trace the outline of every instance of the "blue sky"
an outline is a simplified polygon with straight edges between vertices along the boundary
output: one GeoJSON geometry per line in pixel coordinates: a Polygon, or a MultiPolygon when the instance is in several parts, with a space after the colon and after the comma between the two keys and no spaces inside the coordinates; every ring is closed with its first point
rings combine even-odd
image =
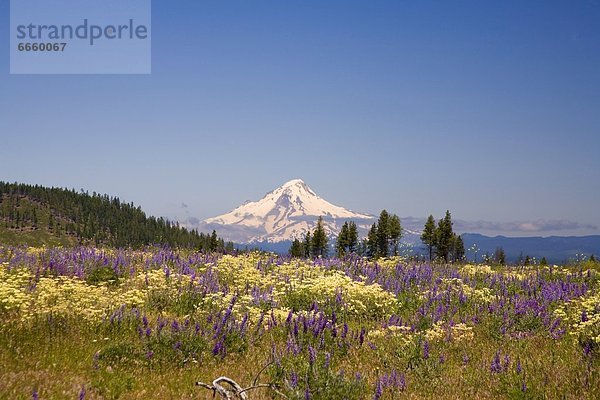
{"type": "MultiPolygon", "coordinates": [[[[291,178],[303,178],[322,198],[355,210],[377,214],[383,207],[402,216],[440,215],[448,208],[458,220],[499,222],[544,221],[545,226],[534,234],[600,234],[600,1],[407,2],[401,1],[154,1],[152,5],[152,75],[9,75],[8,1],[0,1],[0,179],[84,189],[114,195],[140,205],[150,214],[184,218],[190,215],[202,219],[226,212],[248,199],[256,199],[291,178]],[[568,229],[552,228],[556,220],[572,221],[568,229]]],[[[511,225],[513,235],[528,234],[511,225]]]]}

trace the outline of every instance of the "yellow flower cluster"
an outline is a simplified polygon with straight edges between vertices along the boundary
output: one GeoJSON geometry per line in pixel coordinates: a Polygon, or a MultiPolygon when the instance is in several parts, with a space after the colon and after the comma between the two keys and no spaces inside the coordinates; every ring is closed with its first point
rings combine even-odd
{"type": "Polygon", "coordinates": [[[425,338],[430,341],[442,340],[447,337],[455,341],[462,341],[469,340],[473,339],[474,335],[472,330],[473,328],[463,323],[456,324],[451,326],[444,324],[444,321],[439,321],[436,323],[424,333],[425,338]]]}
{"type": "MultiPolygon", "coordinates": [[[[265,290],[273,287],[272,300],[279,304],[285,304],[290,297],[299,297],[320,302],[334,299],[339,292],[347,306],[348,312],[355,314],[386,315],[398,303],[392,294],[384,290],[377,284],[369,284],[354,281],[340,271],[325,269],[307,262],[297,260],[279,265],[271,264],[266,256],[255,253],[236,257],[230,256],[223,256],[213,268],[217,273],[221,282],[228,284],[231,291],[243,292],[245,288],[255,286],[265,290]],[[256,265],[261,265],[260,270],[256,265]]],[[[251,296],[240,296],[233,311],[239,311],[242,307],[247,311],[251,300],[251,296]]],[[[232,297],[224,298],[218,295],[212,295],[213,300],[220,298],[221,305],[226,305],[232,297]]]]}
{"type": "Polygon", "coordinates": [[[554,311],[554,315],[568,324],[568,333],[577,339],[590,339],[600,345],[600,291],[596,290],[590,291],[587,295],[562,304],[554,311]]]}
{"type": "Polygon", "coordinates": [[[400,335],[411,335],[411,327],[405,326],[392,325],[384,328],[372,330],[368,332],[367,336],[370,338],[374,338],[385,337],[400,335]]]}
{"type": "Polygon", "coordinates": [[[395,269],[398,264],[404,262],[406,258],[399,256],[389,256],[391,257],[380,258],[377,260],[377,264],[381,267],[385,269],[395,269]]]}
{"type": "MultiPolygon", "coordinates": [[[[441,290],[447,289],[456,294],[462,292],[468,297],[476,301],[484,303],[488,303],[493,301],[495,297],[493,291],[489,288],[484,287],[480,288],[474,288],[466,284],[459,278],[443,278],[440,287],[441,290]]],[[[421,299],[426,299],[432,293],[428,290],[421,293],[421,299]]]]}
{"type": "Polygon", "coordinates": [[[18,314],[23,306],[27,304],[29,300],[28,289],[32,275],[26,270],[22,269],[9,273],[2,267],[0,270],[0,311],[10,312],[14,314],[18,314]]]}
{"type": "MultiPolygon", "coordinates": [[[[273,312],[277,318],[286,318],[290,307],[305,307],[315,300],[320,306],[332,305],[340,295],[347,312],[355,315],[372,316],[384,316],[393,313],[398,304],[394,295],[382,289],[380,285],[354,281],[341,271],[325,268],[308,261],[294,261],[278,264],[270,256],[260,253],[252,253],[239,256],[224,255],[212,265],[195,265],[199,275],[211,268],[221,284],[228,288],[227,294],[221,293],[210,294],[195,305],[196,309],[203,309],[210,305],[226,308],[234,295],[238,296],[233,310],[238,316],[248,312],[253,321],[264,311],[270,312],[271,305],[275,305],[273,312]],[[255,287],[267,294],[265,304],[259,304],[247,291],[255,287]]],[[[37,282],[28,269],[19,269],[10,271],[3,265],[0,269],[0,313],[11,318],[25,322],[47,315],[82,318],[87,321],[100,321],[123,304],[130,306],[141,306],[151,299],[168,303],[189,292],[192,287],[200,284],[199,280],[172,272],[167,275],[166,268],[144,271],[136,266],[136,275],[116,285],[103,284],[93,285],[74,277],[41,277],[37,282]]],[[[383,265],[390,268],[397,262],[397,258],[381,260],[383,265]]],[[[31,253],[44,250],[31,248],[31,253]]],[[[141,266],[144,255],[140,254],[141,266]]]]}
{"type": "Polygon", "coordinates": [[[413,343],[415,339],[421,336],[431,342],[443,340],[447,338],[456,342],[468,341],[474,338],[473,328],[463,323],[456,324],[451,326],[442,321],[439,321],[430,328],[422,332],[412,332],[410,327],[406,326],[390,326],[383,328],[370,331],[367,336],[370,340],[376,341],[381,340],[393,340],[394,345],[405,346],[413,343]]]}
{"type": "Polygon", "coordinates": [[[475,265],[467,264],[460,269],[460,272],[465,275],[474,276],[475,276],[479,274],[489,274],[493,273],[493,271],[491,267],[487,265],[475,265]]]}
{"type": "MultiPolygon", "coordinates": [[[[268,328],[268,319],[271,317],[271,311],[278,322],[284,321],[287,317],[290,310],[284,307],[278,307],[267,311],[256,306],[252,305],[252,297],[248,295],[237,296],[237,297],[232,310],[233,315],[238,318],[247,313],[250,323],[256,323],[260,318],[261,314],[264,314],[263,321],[263,327],[268,328]]],[[[235,294],[231,293],[224,295],[220,293],[212,293],[207,295],[204,304],[218,309],[225,309],[230,305],[235,294]]]]}
{"type": "Polygon", "coordinates": [[[354,281],[339,271],[334,271],[333,273],[318,277],[299,279],[295,279],[286,286],[283,292],[279,290],[276,293],[278,298],[293,292],[294,295],[301,294],[318,302],[335,298],[336,294],[340,293],[347,306],[348,312],[358,315],[364,314],[377,315],[383,315],[391,311],[396,302],[395,296],[385,291],[377,284],[372,284],[368,285],[361,282],[354,281]]]}
{"type": "Polygon", "coordinates": [[[30,322],[36,318],[49,316],[58,317],[69,317],[80,318],[89,322],[98,322],[122,305],[131,306],[140,306],[144,304],[146,296],[145,292],[139,289],[120,286],[114,289],[110,289],[104,285],[91,285],[80,279],[71,277],[42,277],[33,287],[32,274],[28,271],[22,269],[8,273],[5,269],[0,269],[0,311],[6,314],[8,318],[25,323],[30,322]]]}
{"type": "Polygon", "coordinates": [[[411,328],[407,326],[399,326],[394,325],[379,329],[369,331],[367,335],[369,340],[376,341],[382,340],[383,341],[393,340],[393,343],[395,346],[404,347],[412,343],[416,336],[411,332],[411,328]]]}

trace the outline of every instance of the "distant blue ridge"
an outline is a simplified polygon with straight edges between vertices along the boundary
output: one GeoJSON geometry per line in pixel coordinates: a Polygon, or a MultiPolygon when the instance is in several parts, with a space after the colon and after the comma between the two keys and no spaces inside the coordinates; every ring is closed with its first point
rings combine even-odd
{"type": "MultiPolygon", "coordinates": [[[[487,236],[475,233],[466,233],[461,235],[464,242],[468,260],[474,261],[475,255],[469,250],[473,245],[477,245],[477,261],[481,262],[483,257],[487,253],[492,257],[497,247],[502,247],[505,253],[507,262],[511,263],[517,261],[521,255],[525,256],[534,257],[539,261],[544,256],[549,263],[556,264],[564,264],[582,254],[587,258],[593,253],[599,259],[600,251],[600,235],[580,236],[523,237],[487,236]]],[[[235,246],[243,250],[246,246],[250,249],[256,248],[281,254],[286,254],[291,246],[291,241],[273,242],[259,242],[247,244],[238,244],[235,246]]],[[[426,255],[425,246],[413,245],[412,250],[413,254],[426,255]]]]}

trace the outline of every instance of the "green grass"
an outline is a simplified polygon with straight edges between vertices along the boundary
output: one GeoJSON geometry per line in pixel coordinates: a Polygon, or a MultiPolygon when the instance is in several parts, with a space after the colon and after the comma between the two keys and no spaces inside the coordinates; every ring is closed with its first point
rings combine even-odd
{"type": "Polygon", "coordinates": [[[65,235],[57,235],[45,229],[31,230],[30,228],[16,229],[6,228],[0,224],[0,243],[11,245],[26,245],[39,247],[44,245],[49,247],[56,246],[72,246],[77,244],[77,239],[71,236],[65,235]]]}
{"type": "MultiPolygon", "coordinates": [[[[196,380],[209,382],[218,376],[227,375],[243,385],[250,385],[262,366],[268,362],[269,344],[267,338],[252,345],[245,353],[228,356],[223,360],[211,356],[203,357],[198,363],[190,362],[147,361],[133,354],[139,347],[129,334],[121,333],[106,336],[98,332],[73,329],[48,335],[47,327],[42,326],[27,332],[20,331],[4,332],[0,341],[0,399],[30,399],[32,391],[37,389],[41,399],[76,399],[82,387],[86,388],[86,398],[93,399],[181,398],[208,399],[213,397],[210,392],[194,386],[196,380]],[[103,356],[95,365],[94,354],[102,352],[103,356]]],[[[479,340],[462,346],[445,346],[432,348],[430,358],[409,366],[409,355],[391,348],[351,350],[339,363],[339,367],[362,371],[372,381],[378,374],[393,367],[407,371],[407,391],[413,398],[521,398],[525,399],[550,398],[592,399],[600,397],[597,362],[590,365],[572,344],[533,337],[525,340],[479,340]],[[512,365],[508,373],[494,374],[489,372],[489,364],[498,348],[511,357],[512,365]],[[514,364],[518,356],[525,372],[517,375],[514,364]],[[524,378],[527,386],[526,393],[520,390],[524,378]],[[466,351],[469,355],[468,363],[462,361],[466,351]],[[445,361],[440,363],[439,355],[444,353],[445,361]]],[[[250,398],[267,398],[268,392],[264,390],[250,398]]],[[[384,398],[402,398],[385,391],[384,398]]],[[[373,390],[367,390],[364,398],[371,398],[373,390]]]]}

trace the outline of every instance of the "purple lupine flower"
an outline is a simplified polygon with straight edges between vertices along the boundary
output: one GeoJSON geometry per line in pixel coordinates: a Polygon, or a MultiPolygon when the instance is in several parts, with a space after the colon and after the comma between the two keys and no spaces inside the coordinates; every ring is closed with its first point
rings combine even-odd
{"type": "Polygon", "coordinates": [[[295,355],[297,355],[296,351],[297,349],[297,345],[294,339],[290,336],[287,341],[286,344],[286,350],[288,353],[292,353],[295,355]]]}
{"type": "Polygon", "coordinates": [[[82,386],[80,391],[79,394],[79,400],[83,400],[85,399],[86,391],[85,386],[82,386]]]}
{"type": "Polygon", "coordinates": [[[326,352],[325,357],[325,362],[324,364],[325,368],[329,368],[331,358],[331,354],[328,352],[326,352]]]}
{"type": "Polygon", "coordinates": [[[508,370],[510,363],[510,359],[508,355],[505,355],[503,365],[503,370],[506,371],[508,370]]]}
{"type": "Polygon", "coordinates": [[[525,379],[523,379],[521,386],[521,391],[524,392],[527,390],[527,387],[525,379]]]}
{"type": "Polygon", "coordinates": [[[257,331],[261,329],[262,327],[263,322],[265,314],[262,312],[259,317],[259,319],[257,323],[257,331]]]}
{"type": "Polygon", "coordinates": [[[517,374],[521,374],[522,370],[521,362],[520,361],[520,357],[517,361],[516,368],[516,372],[517,374]]]}
{"type": "Polygon", "coordinates": [[[359,339],[359,342],[362,347],[363,342],[364,344],[364,339],[366,331],[365,328],[361,328],[359,339]]]}
{"type": "Polygon", "coordinates": [[[32,398],[33,400],[37,400],[39,399],[39,395],[38,394],[37,389],[34,389],[32,392],[32,398]]]}
{"type": "Polygon", "coordinates": [[[383,387],[381,379],[378,379],[376,383],[374,396],[373,399],[374,400],[379,400],[381,397],[383,393],[383,387]]]}
{"type": "Polygon", "coordinates": [[[499,352],[496,352],[494,357],[490,365],[490,371],[494,373],[498,373],[502,372],[502,367],[500,359],[500,355],[499,352]]]}
{"type": "Polygon", "coordinates": [[[589,340],[585,342],[583,351],[584,351],[585,356],[590,356],[592,352],[592,344],[590,340],[589,340]]]}
{"type": "Polygon", "coordinates": [[[240,326],[240,332],[242,336],[245,334],[245,331],[247,324],[249,318],[248,313],[245,313],[240,326]]]}
{"type": "Polygon", "coordinates": [[[314,364],[316,360],[316,352],[314,348],[310,345],[308,346],[309,358],[309,362],[311,366],[314,365],[314,364]]]}
{"type": "Polygon", "coordinates": [[[160,334],[162,330],[163,330],[167,323],[168,322],[160,317],[158,317],[159,319],[159,321],[157,329],[157,333],[159,333],[160,334]]]}
{"type": "Polygon", "coordinates": [[[439,359],[439,363],[442,364],[446,361],[446,357],[442,354],[440,354],[439,359]]]}
{"type": "Polygon", "coordinates": [[[406,388],[406,381],[405,374],[403,373],[401,373],[399,379],[398,387],[400,391],[404,391],[406,388]]]}
{"type": "Polygon", "coordinates": [[[305,400],[309,400],[311,399],[311,395],[309,386],[307,384],[305,391],[304,398],[305,400]]]}
{"type": "Polygon", "coordinates": [[[463,359],[462,357],[463,365],[467,365],[469,361],[469,358],[467,354],[463,354],[463,359]]]}
{"type": "Polygon", "coordinates": [[[155,353],[151,350],[150,350],[146,352],[146,358],[149,360],[153,358],[154,354],[155,353]]]}
{"type": "Polygon", "coordinates": [[[345,322],[343,326],[342,333],[341,335],[342,339],[345,339],[347,336],[349,328],[346,322],[345,322]]]}
{"type": "Polygon", "coordinates": [[[429,357],[429,342],[426,340],[423,345],[423,357],[426,361],[429,357]]]}
{"type": "Polygon", "coordinates": [[[296,372],[294,371],[292,371],[290,375],[290,385],[292,388],[296,388],[298,385],[298,376],[296,372]]]}
{"type": "Polygon", "coordinates": [[[375,344],[370,341],[367,342],[369,347],[373,350],[376,350],[377,348],[375,344]]]}
{"type": "Polygon", "coordinates": [[[212,350],[212,352],[213,356],[217,356],[222,350],[222,343],[220,340],[216,342],[212,350]]]}
{"type": "Polygon", "coordinates": [[[585,322],[588,321],[588,317],[586,312],[584,309],[581,314],[581,322],[585,322]]]}

